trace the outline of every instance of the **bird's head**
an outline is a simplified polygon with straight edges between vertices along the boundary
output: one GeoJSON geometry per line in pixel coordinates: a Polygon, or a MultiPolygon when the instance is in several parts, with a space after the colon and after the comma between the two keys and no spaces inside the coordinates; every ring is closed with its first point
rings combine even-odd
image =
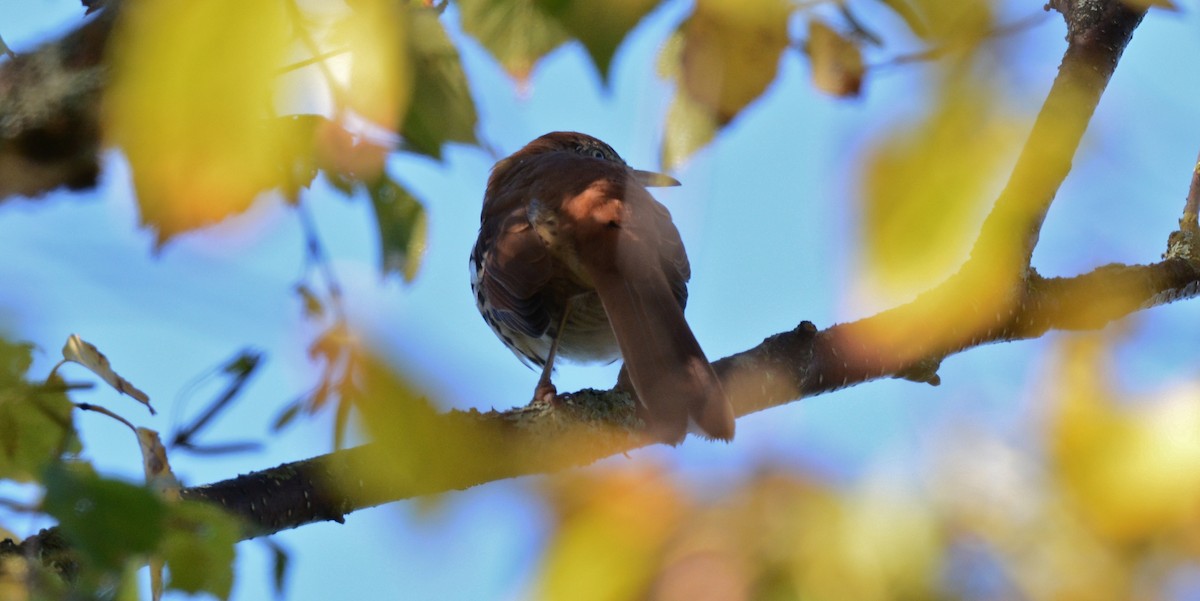
{"type": "Polygon", "coordinates": [[[679,186],[681,182],[665,174],[629,168],[627,164],[611,146],[592,136],[577,132],[556,131],[545,134],[532,141],[520,150],[496,164],[493,173],[504,170],[521,162],[543,154],[560,152],[571,153],[599,160],[615,163],[627,167],[638,182],[647,187],[679,186]]]}

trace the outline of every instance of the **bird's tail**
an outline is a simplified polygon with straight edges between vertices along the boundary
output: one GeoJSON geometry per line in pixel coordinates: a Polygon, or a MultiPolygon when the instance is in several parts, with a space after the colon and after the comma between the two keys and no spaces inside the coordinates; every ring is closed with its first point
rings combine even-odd
{"type": "Polygon", "coordinates": [[[734,413],[720,382],[685,319],[682,308],[673,293],[656,252],[627,232],[610,232],[618,238],[615,255],[588,262],[584,251],[585,264],[604,306],[617,339],[629,376],[639,401],[649,416],[649,426],[655,438],[675,445],[683,439],[691,422],[703,434],[714,439],[731,440],[734,434],[734,413]]]}

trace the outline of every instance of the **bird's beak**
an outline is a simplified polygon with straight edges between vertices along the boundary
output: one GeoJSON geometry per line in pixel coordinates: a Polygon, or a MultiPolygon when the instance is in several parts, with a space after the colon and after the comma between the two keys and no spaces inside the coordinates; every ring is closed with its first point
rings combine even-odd
{"type": "Polygon", "coordinates": [[[680,186],[681,182],[670,176],[661,173],[639,170],[632,170],[636,180],[645,187],[663,187],[680,186]]]}

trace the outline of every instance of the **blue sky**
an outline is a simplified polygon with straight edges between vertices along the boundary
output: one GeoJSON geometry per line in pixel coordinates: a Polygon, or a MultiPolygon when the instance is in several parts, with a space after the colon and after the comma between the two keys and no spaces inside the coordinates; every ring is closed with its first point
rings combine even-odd
{"type": "MultiPolygon", "coordinates": [[[[38,366],[48,370],[67,335],[76,332],[108,354],[116,369],[153,397],[161,415],[153,419],[104,388],[79,394],[165,433],[182,412],[179,393],[201,373],[247,345],[267,352],[267,365],[211,436],[221,440],[263,439],[276,412],[316,377],[304,354],[312,334],[291,291],[304,263],[297,219],[275,198],[262,198],[248,214],[176,240],[155,256],[151,233],[140,230],[126,164],[111,151],[97,190],[0,203],[0,299],[0,331],[43,347],[38,366]]],[[[895,68],[868,76],[863,99],[835,100],[812,90],[804,57],[789,52],[774,86],[710,146],[675,173],[683,187],[654,191],[674,215],[694,265],[688,319],[710,358],[726,356],[807,319],[821,327],[867,315],[889,303],[859,296],[858,163],[886,133],[917,118],[925,66],[895,68]]],[[[537,377],[499,343],[477,314],[468,286],[467,255],[477,233],[479,204],[493,156],[478,148],[452,147],[441,164],[417,157],[394,157],[388,169],[423,199],[429,212],[429,252],[413,285],[379,278],[370,207],[363,197],[347,203],[318,181],[309,198],[356,323],[445,408],[506,408],[527,399],[537,377]]],[[[1093,122],[1071,175],[1050,212],[1033,264],[1045,275],[1073,275],[1109,262],[1144,263],[1156,260],[1178,218],[1200,141],[1200,66],[1200,19],[1193,13],[1152,13],[1135,36],[1093,122]]],[[[739,420],[737,441],[727,445],[691,440],[675,450],[656,446],[609,462],[654,461],[669,465],[699,490],[727,488],[760,462],[794,465],[842,482],[883,464],[914,470],[933,437],[953,424],[968,422],[1018,440],[1032,437],[1039,411],[1031,380],[1042,374],[1051,335],[1045,340],[977,348],[944,363],[941,388],[894,381],[876,382],[739,420]]],[[[546,531],[534,477],[446,495],[433,503],[407,502],[352,514],[345,525],[317,524],[274,537],[294,554],[287,595],[291,599],[523,599],[546,531]]],[[[616,57],[611,89],[604,90],[579,46],[563,47],[542,62],[526,88],[519,90],[475,42],[457,36],[480,113],[480,138],[503,156],[548,130],[586,131],[607,141],[635,167],[655,168],[670,88],[655,76],[656,51],[690,5],[671,1],[640,25],[616,57]]],[[[1118,379],[1143,392],[1198,374],[1194,366],[1200,347],[1200,304],[1186,302],[1137,315],[1123,324],[1118,379]]],[[[1052,80],[1064,44],[1062,27],[1054,13],[1038,26],[1002,43],[1011,66],[994,75],[1020,115],[1034,111],[1052,80]]],[[[332,424],[322,415],[269,440],[265,452],[224,457],[171,456],[175,470],[192,485],[328,451],[332,424]]],[[[78,2],[0,0],[0,35],[19,53],[79,21],[78,2]]],[[[141,477],[136,444],[122,427],[100,416],[80,415],[88,456],[109,473],[141,477]]],[[[240,545],[235,599],[265,599],[270,588],[265,547],[251,542],[240,545]]],[[[564,366],[556,380],[560,390],[610,385],[617,367],[564,366]]],[[[0,523],[25,534],[40,524],[0,512],[0,523]]],[[[211,382],[189,401],[193,413],[212,392],[211,382]]],[[[1004,9],[1019,18],[1025,9],[1013,2],[1004,9]]]]}

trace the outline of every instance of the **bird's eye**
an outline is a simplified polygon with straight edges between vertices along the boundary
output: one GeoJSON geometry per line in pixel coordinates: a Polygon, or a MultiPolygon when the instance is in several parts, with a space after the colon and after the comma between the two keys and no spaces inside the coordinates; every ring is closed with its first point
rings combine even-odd
{"type": "Polygon", "coordinates": [[[598,159],[605,159],[607,158],[605,154],[601,149],[597,148],[593,148],[590,152],[591,156],[598,159]]]}

